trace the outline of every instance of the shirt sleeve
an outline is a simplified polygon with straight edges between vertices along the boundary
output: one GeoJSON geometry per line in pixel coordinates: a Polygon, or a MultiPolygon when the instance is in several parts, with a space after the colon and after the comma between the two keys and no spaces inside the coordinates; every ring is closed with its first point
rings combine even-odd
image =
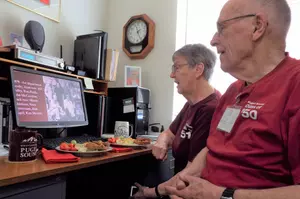
{"type": "Polygon", "coordinates": [[[286,158],[288,162],[284,163],[289,165],[288,166],[294,182],[294,184],[300,184],[300,100],[299,102],[300,96],[300,83],[299,78],[300,80],[300,74],[294,80],[295,83],[293,88],[288,91],[289,97],[286,104],[285,109],[281,118],[282,118],[283,125],[281,125],[281,130],[283,133],[283,137],[285,149],[284,153],[286,158]]]}
{"type": "Polygon", "coordinates": [[[188,108],[188,104],[187,102],[176,117],[174,121],[171,124],[169,128],[171,132],[175,135],[176,135],[176,133],[180,125],[180,123],[183,117],[184,113],[187,109],[188,108]]]}
{"type": "Polygon", "coordinates": [[[289,129],[288,133],[287,146],[288,159],[291,171],[292,176],[294,181],[294,184],[300,184],[300,110],[298,109],[293,116],[289,118],[289,125],[288,129],[289,129]]]}
{"type": "Polygon", "coordinates": [[[192,135],[190,141],[190,147],[188,161],[192,162],[196,155],[205,147],[206,147],[206,142],[209,134],[211,121],[216,107],[214,106],[208,106],[206,110],[202,112],[201,112],[196,116],[197,118],[195,121],[193,130],[192,135]]]}

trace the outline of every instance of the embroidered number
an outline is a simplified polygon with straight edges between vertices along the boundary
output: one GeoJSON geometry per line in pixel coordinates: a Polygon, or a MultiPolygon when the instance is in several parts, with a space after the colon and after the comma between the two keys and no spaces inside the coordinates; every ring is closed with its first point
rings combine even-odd
{"type": "Polygon", "coordinates": [[[181,132],[180,137],[183,139],[187,139],[185,138],[189,139],[191,138],[192,130],[193,132],[193,128],[194,127],[190,126],[187,122],[181,132]]]}
{"type": "Polygon", "coordinates": [[[190,139],[191,137],[191,132],[186,132],[182,131],[180,136],[182,137],[180,138],[186,139],[184,138],[190,139]]]}
{"type": "Polygon", "coordinates": [[[243,109],[242,112],[242,117],[246,118],[250,118],[254,120],[257,120],[257,110],[255,110],[243,109]]]}

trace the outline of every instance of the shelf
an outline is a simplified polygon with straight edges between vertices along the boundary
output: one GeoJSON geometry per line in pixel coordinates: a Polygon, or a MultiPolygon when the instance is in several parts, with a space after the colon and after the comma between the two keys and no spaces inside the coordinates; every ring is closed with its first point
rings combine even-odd
{"type": "Polygon", "coordinates": [[[10,48],[2,47],[0,47],[0,52],[10,52],[12,50],[10,48]]]}
{"type": "MultiPolygon", "coordinates": [[[[8,65],[16,65],[25,67],[30,68],[34,70],[47,71],[54,73],[63,75],[67,76],[72,77],[83,80],[84,78],[88,78],[90,77],[86,77],[73,74],[62,71],[57,70],[49,68],[44,67],[42,66],[38,66],[33,64],[25,63],[18,61],[8,59],[0,57],[0,62],[2,62],[8,65]]],[[[93,81],[94,90],[84,90],[85,93],[89,93],[99,95],[107,95],[107,91],[108,83],[109,81],[104,80],[100,80],[89,78],[93,81]]],[[[1,74],[0,78],[0,82],[3,81],[7,81],[10,79],[7,77],[7,73],[3,73],[5,74],[1,74]]],[[[6,68],[9,70],[9,67],[6,68]]]]}
{"type": "Polygon", "coordinates": [[[85,93],[88,93],[100,95],[106,95],[106,93],[104,92],[99,92],[87,90],[84,90],[85,93]]]}
{"type": "MultiPolygon", "coordinates": [[[[100,92],[89,90],[84,90],[85,93],[90,93],[100,95],[106,95],[106,92],[100,92]]],[[[0,77],[0,82],[1,80],[4,81],[8,81],[8,78],[4,77],[0,77]]]]}
{"type": "MultiPolygon", "coordinates": [[[[80,79],[89,78],[89,77],[80,76],[78,75],[72,74],[62,71],[51,69],[44,67],[31,64],[21,62],[8,59],[2,58],[0,58],[0,61],[12,64],[14,64],[31,68],[35,70],[40,70],[47,71],[55,73],[69,76],[78,78],[80,79]]],[[[110,82],[105,80],[101,80],[93,79],[91,78],[93,81],[103,83],[107,83],[110,82]]]]}

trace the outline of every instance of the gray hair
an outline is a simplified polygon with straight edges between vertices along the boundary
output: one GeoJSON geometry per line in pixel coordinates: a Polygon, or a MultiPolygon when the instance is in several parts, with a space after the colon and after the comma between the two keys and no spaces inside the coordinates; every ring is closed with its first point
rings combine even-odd
{"type": "Polygon", "coordinates": [[[173,54],[172,58],[173,62],[176,56],[181,56],[185,57],[190,67],[194,67],[195,66],[202,63],[204,66],[204,72],[203,76],[208,82],[213,73],[214,68],[216,61],[216,56],[214,52],[202,44],[188,44],[179,49],[173,54]]]}

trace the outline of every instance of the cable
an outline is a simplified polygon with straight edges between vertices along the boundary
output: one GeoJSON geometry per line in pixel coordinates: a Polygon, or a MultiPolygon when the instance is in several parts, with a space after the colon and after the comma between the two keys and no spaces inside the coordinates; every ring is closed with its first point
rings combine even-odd
{"type": "Polygon", "coordinates": [[[68,128],[63,128],[58,134],[59,136],[68,128]]]}

